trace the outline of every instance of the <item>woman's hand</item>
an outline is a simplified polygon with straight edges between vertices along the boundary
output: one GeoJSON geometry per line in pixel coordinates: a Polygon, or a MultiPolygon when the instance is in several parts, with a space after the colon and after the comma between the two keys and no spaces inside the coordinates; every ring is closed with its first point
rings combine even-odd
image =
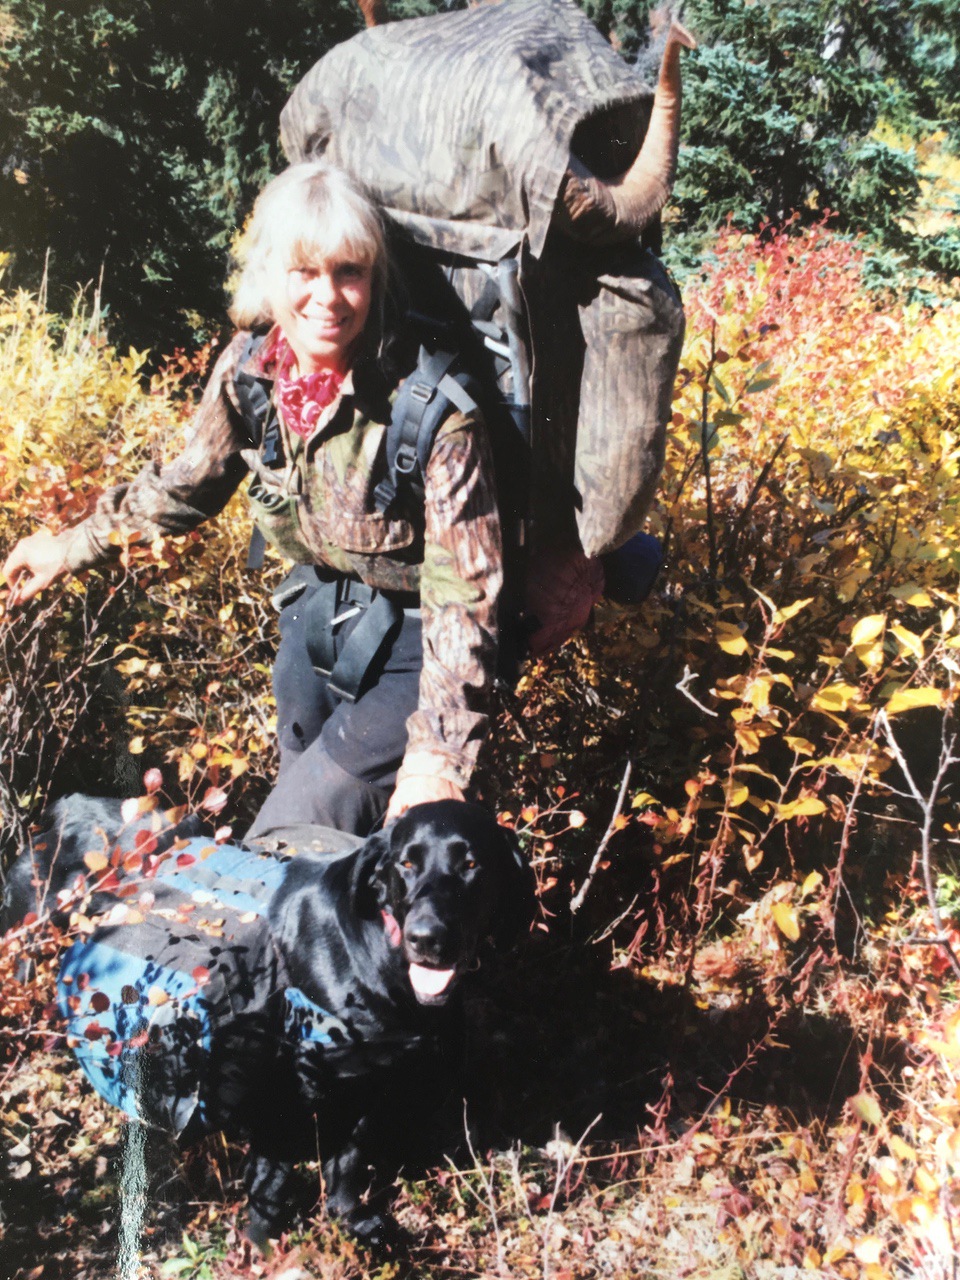
{"type": "Polygon", "coordinates": [[[389,822],[399,817],[408,809],[418,804],[442,800],[464,801],[465,797],[461,789],[453,783],[442,777],[412,774],[399,779],[390,800],[384,821],[389,822]]]}
{"type": "Polygon", "coordinates": [[[61,539],[44,528],[17,543],[3,565],[2,572],[10,586],[7,602],[7,609],[16,608],[34,597],[67,571],[66,554],[61,539]]]}

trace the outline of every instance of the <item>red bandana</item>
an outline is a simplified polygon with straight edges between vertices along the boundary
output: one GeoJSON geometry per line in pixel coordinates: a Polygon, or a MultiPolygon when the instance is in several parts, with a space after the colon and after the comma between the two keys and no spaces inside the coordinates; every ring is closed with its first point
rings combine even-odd
{"type": "Polygon", "coordinates": [[[292,372],[295,362],[295,356],[286,339],[279,330],[264,355],[263,366],[273,363],[278,403],[285,422],[291,431],[305,439],[311,435],[322,411],[337,398],[345,375],[332,370],[324,370],[297,377],[292,372]]]}

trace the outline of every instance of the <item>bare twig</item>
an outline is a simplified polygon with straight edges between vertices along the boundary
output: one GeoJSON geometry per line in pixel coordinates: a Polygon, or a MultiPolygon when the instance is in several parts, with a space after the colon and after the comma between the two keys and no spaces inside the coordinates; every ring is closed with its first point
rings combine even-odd
{"type": "Polygon", "coordinates": [[[640,894],[636,894],[626,908],[612,921],[608,924],[600,934],[590,940],[595,945],[605,940],[613,934],[617,928],[627,917],[635,906],[640,894]]]}
{"type": "Polygon", "coordinates": [[[628,760],[624,774],[615,808],[608,827],[594,856],[587,875],[580,889],[571,901],[570,910],[571,914],[575,914],[581,907],[594,878],[605,850],[616,829],[617,820],[622,810],[631,774],[632,766],[628,760]]]}
{"type": "Polygon", "coordinates": [[[554,1139],[547,1149],[556,1161],[556,1175],[542,1235],[543,1249],[543,1261],[542,1272],[543,1280],[549,1280],[550,1272],[549,1239],[561,1186],[580,1153],[582,1146],[589,1134],[602,1118],[601,1113],[589,1124],[577,1141],[573,1145],[560,1139],[559,1125],[554,1139]]]}
{"type": "Polygon", "coordinates": [[[712,592],[716,592],[719,567],[719,554],[716,534],[711,472],[709,458],[709,448],[718,429],[709,430],[710,381],[716,367],[717,359],[716,334],[716,320],[711,326],[710,347],[710,356],[702,381],[701,412],[701,455],[705,482],[710,579],[712,592]]]}
{"type": "Polygon", "coordinates": [[[957,742],[956,734],[947,738],[945,718],[943,730],[939,765],[928,796],[924,796],[914,779],[899,743],[894,734],[886,711],[881,711],[878,717],[891,750],[906,780],[910,793],[920,808],[923,818],[921,833],[921,862],[927,901],[934,927],[936,943],[943,949],[955,974],[960,978],[960,960],[947,939],[937,903],[932,861],[932,832],[935,805],[949,769],[960,762],[960,757],[954,754],[957,742]]]}
{"type": "MultiPolygon", "coordinates": [[[[870,760],[870,749],[865,752],[863,761],[856,777],[853,790],[846,808],[844,823],[841,835],[836,865],[831,875],[830,893],[832,902],[832,920],[831,925],[836,942],[836,914],[841,888],[845,888],[843,880],[843,873],[854,821],[856,805],[866,776],[870,760]]],[[[879,718],[874,721],[869,743],[874,746],[881,726],[879,718]]]]}
{"type": "Polygon", "coordinates": [[[685,664],[683,677],[674,687],[680,692],[702,711],[706,714],[715,718],[718,716],[718,712],[706,706],[690,693],[689,689],[689,685],[692,680],[696,678],[696,673],[691,671],[689,665],[685,664]]]}
{"type": "MultiPolygon", "coordinates": [[[[499,1224],[493,1180],[482,1167],[472,1142],[468,1121],[466,1100],[464,1100],[463,1122],[467,1145],[469,1151],[486,1196],[489,1211],[496,1244],[497,1256],[497,1273],[505,1276],[508,1272],[502,1235],[499,1224]]],[[[482,1200],[473,1189],[469,1188],[477,1200],[482,1204],[482,1200]]]]}
{"type": "Polygon", "coordinates": [[[729,570],[735,567],[739,540],[742,534],[751,511],[756,503],[773,467],[788,441],[791,433],[786,432],[782,436],[770,457],[766,461],[737,519],[724,556],[725,564],[729,570]]]}

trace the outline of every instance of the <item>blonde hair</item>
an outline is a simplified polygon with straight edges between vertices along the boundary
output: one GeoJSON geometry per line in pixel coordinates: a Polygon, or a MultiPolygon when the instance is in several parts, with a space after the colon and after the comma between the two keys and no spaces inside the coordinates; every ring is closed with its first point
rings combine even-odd
{"type": "Polygon", "coordinates": [[[285,277],[289,269],[347,260],[372,269],[373,294],[371,317],[379,319],[387,283],[388,263],[383,224],[378,209],[346,173],[321,160],[295,164],[269,182],[256,201],[252,218],[237,247],[242,266],[234,290],[230,316],[239,329],[250,329],[273,323],[284,295],[285,277]]]}

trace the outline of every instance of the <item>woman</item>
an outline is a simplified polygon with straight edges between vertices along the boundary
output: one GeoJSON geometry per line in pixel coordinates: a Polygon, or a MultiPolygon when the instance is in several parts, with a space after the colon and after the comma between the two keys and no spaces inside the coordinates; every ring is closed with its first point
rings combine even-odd
{"type": "Polygon", "coordinates": [[[316,161],[294,166],[268,184],[257,201],[231,315],[239,329],[214,368],[183,453],[166,467],[148,466],[130,483],[106,492],[83,523],[56,536],[44,530],[18,543],[4,565],[11,607],[27,601],[62,575],[105,562],[116,554],[117,534],[182,534],[219,512],[247,473],[252,512],[264,537],[298,565],[277,592],[281,639],[274,672],[281,760],[279,778],[249,834],[310,821],[361,834],[421,801],[464,798],[482,738],[495,661],[497,600],[502,578],[502,557],[492,467],[485,433],[476,413],[454,412],[441,426],[424,475],[425,499],[402,494],[381,512],[376,491],[386,474],[384,433],[390,414],[384,319],[388,265],[381,219],[376,209],[343,172],[316,161]],[[258,441],[252,401],[257,390],[271,400],[273,422],[258,441]]]}

